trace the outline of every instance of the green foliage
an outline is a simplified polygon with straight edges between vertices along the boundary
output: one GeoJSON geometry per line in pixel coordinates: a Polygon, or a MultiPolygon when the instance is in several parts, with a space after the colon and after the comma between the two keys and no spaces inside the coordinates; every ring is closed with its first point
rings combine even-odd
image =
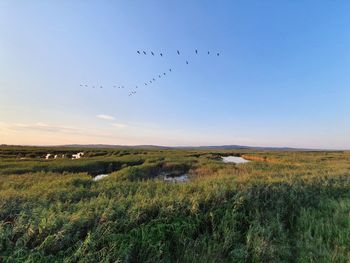
{"type": "Polygon", "coordinates": [[[0,261],[5,262],[348,262],[350,253],[350,152],[292,152],[208,151],[101,149],[85,149],[86,156],[79,160],[62,159],[44,160],[41,155],[49,152],[75,153],[80,150],[63,149],[19,148],[6,147],[0,150],[0,261]],[[224,164],[217,157],[221,155],[242,155],[254,161],[243,165],[224,164]],[[162,181],[160,176],[166,174],[178,175],[188,173],[190,182],[173,184],[162,181]],[[100,173],[112,173],[100,181],[93,181],[91,176],[100,173]],[[27,159],[19,159],[18,154],[25,155],[27,159]]]}

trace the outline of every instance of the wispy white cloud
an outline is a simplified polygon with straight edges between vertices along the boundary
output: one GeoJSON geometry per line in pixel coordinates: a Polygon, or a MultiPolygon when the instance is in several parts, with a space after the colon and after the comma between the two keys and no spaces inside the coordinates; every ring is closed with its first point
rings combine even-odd
{"type": "Polygon", "coordinates": [[[95,117],[106,120],[113,120],[116,118],[113,116],[104,114],[100,114],[95,117]]]}
{"type": "Polygon", "coordinates": [[[29,130],[36,131],[57,132],[74,132],[83,131],[83,129],[80,129],[75,127],[60,125],[49,124],[41,122],[36,122],[38,123],[30,124],[18,123],[10,124],[0,123],[0,127],[3,128],[14,131],[29,130]]]}
{"type": "Polygon", "coordinates": [[[127,127],[127,125],[122,123],[111,123],[111,127],[112,126],[116,128],[123,128],[127,127]]]}

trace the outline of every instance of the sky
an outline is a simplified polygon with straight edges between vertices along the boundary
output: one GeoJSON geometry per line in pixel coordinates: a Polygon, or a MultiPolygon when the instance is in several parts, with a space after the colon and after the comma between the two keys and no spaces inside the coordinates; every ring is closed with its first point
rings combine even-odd
{"type": "Polygon", "coordinates": [[[137,145],[146,144],[176,146],[220,145],[283,146],[334,149],[350,149],[350,1],[259,0],[215,1],[167,1],[145,0],[105,1],[43,1],[1,0],[0,8],[0,144],[47,145],[76,144],[104,144],[137,145]],[[112,86],[125,86],[119,89],[112,86]],[[129,97],[131,91],[137,92],[129,97]]]}

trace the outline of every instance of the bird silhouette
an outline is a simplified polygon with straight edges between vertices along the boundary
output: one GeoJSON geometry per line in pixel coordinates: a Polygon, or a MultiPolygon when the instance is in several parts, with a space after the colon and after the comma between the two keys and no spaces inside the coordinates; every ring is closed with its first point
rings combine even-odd
{"type": "Polygon", "coordinates": [[[152,56],[154,56],[154,53],[151,51],[152,56]]]}
{"type": "Polygon", "coordinates": [[[217,53],[217,56],[219,56],[219,53],[217,53]]]}
{"type": "Polygon", "coordinates": [[[187,60],[186,62],[187,66],[189,63],[187,60]]]}
{"type": "Polygon", "coordinates": [[[147,86],[147,83],[144,83],[145,86],[147,86]]]}
{"type": "Polygon", "coordinates": [[[163,56],[162,52],[161,54],[160,52],[160,56],[163,56]]]}
{"type": "Polygon", "coordinates": [[[146,53],[147,52],[143,51],[144,55],[146,55],[146,53]]]}
{"type": "Polygon", "coordinates": [[[159,78],[161,78],[161,75],[159,75],[159,78]]]}
{"type": "Polygon", "coordinates": [[[207,52],[209,56],[210,52],[210,51],[207,52]]]}
{"type": "Polygon", "coordinates": [[[140,51],[137,51],[138,54],[140,54],[140,51]]]}
{"type": "Polygon", "coordinates": [[[163,75],[166,75],[166,73],[163,73],[163,75]]]}
{"type": "Polygon", "coordinates": [[[198,50],[196,48],[195,53],[198,54],[198,50]]]}
{"type": "Polygon", "coordinates": [[[153,78],[153,81],[155,81],[155,78],[153,78]]]}
{"type": "Polygon", "coordinates": [[[169,69],[170,72],[172,72],[172,69],[169,69]]]}
{"type": "Polygon", "coordinates": [[[178,51],[177,49],[177,54],[180,55],[179,49],[178,51]]]}

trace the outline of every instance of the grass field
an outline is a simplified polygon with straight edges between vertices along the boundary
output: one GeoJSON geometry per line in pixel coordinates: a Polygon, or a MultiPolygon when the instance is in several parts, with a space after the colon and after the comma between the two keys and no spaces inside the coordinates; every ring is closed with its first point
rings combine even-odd
{"type": "Polygon", "coordinates": [[[0,262],[313,262],[350,262],[350,152],[343,151],[323,152],[241,151],[134,149],[92,149],[13,147],[1,147],[0,155],[0,262]],[[163,173],[179,174],[188,173],[189,181],[185,183],[166,183],[158,177],[163,173]],[[86,153],[82,159],[73,160],[69,158],[44,160],[46,153],[71,155],[79,151],[86,153]],[[220,156],[243,156],[252,162],[238,165],[222,163],[220,156]],[[108,177],[95,182],[92,177],[101,173],[110,173],[108,177]]]}

